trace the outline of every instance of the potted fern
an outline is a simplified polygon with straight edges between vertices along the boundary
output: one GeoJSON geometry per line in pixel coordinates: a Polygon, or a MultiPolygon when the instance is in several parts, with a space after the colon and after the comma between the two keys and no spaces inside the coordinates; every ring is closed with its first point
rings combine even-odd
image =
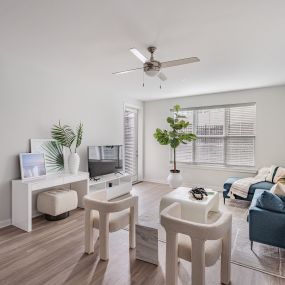
{"type": "Polygon", "coordinates": [[[80,122],[75,132],[69,125],[62,125],[59,121],[59,124],[53,126],[51,132],[52,138],[56,140],[62,147],[65,147],[69,149],[70,153],[68,159],[68,166],[70,173],[75,174],[77,174],[79,169],[80,162],[80,158],[77,152],[78,147],[81,145],[83,133],[83,124],[81,123],[80,122]]]}
{"type": "Polygon", "coordinates": [[[197,139],[196,135],[192,133],[187,132],[186,129],[190,124],[190,122],[184,120],[185,116],[181,115],[181,108],[178,104],[173,107],[174,111],[174,117],[167,117],[167,122],[170,126],[170,130],[162,130],[159,128],[157,128],[154,134],[154,138],[162,145],[169,145],[173,150],[173,169],[171,169],[169,174],[167,180],[169,184],[172,188],[176,188],[182,185],[183,179],[179,169],[177,169],[176,158],[176,151],[177,147],[181,144],[187,144],[187,143],[197,139]]]}

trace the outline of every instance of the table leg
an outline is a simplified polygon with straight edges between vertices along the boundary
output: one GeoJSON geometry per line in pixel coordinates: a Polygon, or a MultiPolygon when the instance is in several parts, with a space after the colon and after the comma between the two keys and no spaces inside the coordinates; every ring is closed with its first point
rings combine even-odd
{"type": "Polygon", "coordinates": [[[204,219],[203,223],[207,224],[208,222],[208,214],[209,212],[206,208],[204,214],[204,219]]]}
{"type": "Polygon", "coordinates": [[[213,205],[211,209],[211,211],[215,212],[219,212],[219,194],[217,193],[213,198],[213,205]]]}
{"type": "Polygon", "coordinates": [[[99,215],[99,235],[100,253],[100,259],[103,260],[108,260],[109,258],[109,213],[104,213],[100,212],[99,215]]]}
{"type": "Polygon", "coordinates": [[[26,185],[23,186],[19,184],[19,185],[13,187],[12,194],[12,225],[13,225],[23,230],[28,232],[32,231],[32,197],[31,192],[26,185]]]}

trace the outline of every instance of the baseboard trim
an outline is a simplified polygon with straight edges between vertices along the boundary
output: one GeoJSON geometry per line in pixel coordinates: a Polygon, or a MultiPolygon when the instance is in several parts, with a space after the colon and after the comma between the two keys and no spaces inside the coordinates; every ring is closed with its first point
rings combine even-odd
{"type": "Polygon", "coordinates": [[[145,182],[147,182],[156,183],[168,185],[167,184],[165,180],[161,180],[151,179],[146,178],[142,181],[145,182]]]}
{"type": "Polygon", "coordinates": [[[3,228],[11,225],[12,223],[11,219],[7,219],[7,220],[0,221],[0,228],[3,228]]]}
{"type": "Polygon", "coordinates": [[[207,185],[197,184],[193,185],[189,184],[186,183],[185,185],[189,187],[199,187],[208,188],[218,192],[222,192],[222,191],[221,187],[212,185],[207,185]]]}
{"type": "MultiPolygon", "coordinates": [[[[213,190],[218,192],[222,192],[223,191],[221,187],[220,186],[208,185],[196,184],[194,185],[190,183],[185,182],[182,186],[189,187],[200,187],[209,188],[213,190]]],[[[146,178],[142,181],[144,182],[147,182],[163,184],[167,185],[167,184],[165,180],[163,181],[164,180],[151,179],[146,178]]]]}
{"type": "MultiPolygon", "coordinates": [[[[8,219],[6,220],[0,221],[0,229],[8,226],[12,225],[12,219],[8,219]]],[[[32,217],[33,218],[43,215],[42,213],[38,212],[34,211],[36,212],[33,212],[32,217]]]]}
{"type": "Polygon", "coordinates": [[[33,211],[32,215],[32,219],[38,217],[39,216],[44,214],[37,211],[33,211]]]}

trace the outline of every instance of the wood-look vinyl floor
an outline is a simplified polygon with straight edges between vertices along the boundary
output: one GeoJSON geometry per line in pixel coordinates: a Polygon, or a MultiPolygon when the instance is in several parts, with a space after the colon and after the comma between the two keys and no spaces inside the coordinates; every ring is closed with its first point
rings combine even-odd
{"type": "MultiPolygon", "coordinates": [[[[71,285],[100,284],[123,285],[130,284],[155,285],[164,284],[165,268],[165,243],[159,241],[159,266],[152,265],[135,259],[135,250],[128,250],[128,231],[122,230],[110,235],[110,259],[107,263],[98,260],[98,243],[95,253],[91,255],[84,254],[84,211],[79,209],[72,212],[71,216],[65,220],[54,222],[49,222],[40,217],[33,220],[33,230],[30,234],[11,226],[7,227],[0,230],[0,285],[42,285],[46,284],[53,285],[69,284],[71,285]]],[[[237,265],[232,264],[232,285],[285,285],[285,280],[237,265]]],[[[134,190],[139,196],[139,212],[146,212],[159,202],[161,196],[170,190],[167,186],[159,184],[145,182],[134,186],[134,190]]],[[[182,260],[179,265],[179,284],[191,284],[191,264],[182,260]]],[[[216,265],[206,269],[206,284],[220,284],[219,278],[220,264],[216,265]]]]}

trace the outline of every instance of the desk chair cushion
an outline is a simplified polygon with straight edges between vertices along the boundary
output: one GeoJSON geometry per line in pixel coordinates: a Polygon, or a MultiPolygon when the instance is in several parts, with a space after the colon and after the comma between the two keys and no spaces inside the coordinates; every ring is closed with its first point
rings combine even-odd
{"type": "MultiPolygon", "coordinates": [[[[218,240],[209,240],[205,242],[205,263],[206,267],[211,266],[216,263],[216,262],[221,254],[222,250],[222,240],[220,239],[218,240]]],[[[191,239],[189,236],[182,234],[178,234],[178,257],[191,262],[191,252],[192,248],[191,239]]]]}
{"type": "MultiPolygon", "coordinates": [[[[114,232],[123,228],[124,228],[129,225],[130,214],[130,210],[129,209],[125,209],[125,210],[118,212],[114,212],[109,214],[109,230],[110,232],[114,232]]],[[[99,229],[99,212],[95,210],[93,210],[93,227],[99,229]]]]}

